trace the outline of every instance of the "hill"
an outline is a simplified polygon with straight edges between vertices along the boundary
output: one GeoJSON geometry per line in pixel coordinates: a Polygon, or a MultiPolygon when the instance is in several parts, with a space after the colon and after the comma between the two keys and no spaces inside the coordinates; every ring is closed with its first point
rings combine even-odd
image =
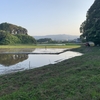
{"type": "Polygon", "coordinates": [[[23,28],[23,27],[12,24],[8,23],[4,22],[6,23],[1,23],[0,26],[0,30],[8,32],[12,34],[23,34],[27,35],[27,29],[23,28]]]}
{"type": "Polygon", "coordinates": [[[73,35],[60,34],[56,34],[58,35],[51,35],[39,36],[34,36],[35,39],[47,38],[51,38],[53,40],[73,40],[79,38],[79,36],[73,35]]]}
{"type": "Polygon", "coordinates": [[[36,43],[35,39],[31,36],[28,35],[27,30],[28,29],[23,28],[23,27],[8,23],[1,23],[0,26],[0,43],[1,45],[16,44],[35,44],[36,43]]]}

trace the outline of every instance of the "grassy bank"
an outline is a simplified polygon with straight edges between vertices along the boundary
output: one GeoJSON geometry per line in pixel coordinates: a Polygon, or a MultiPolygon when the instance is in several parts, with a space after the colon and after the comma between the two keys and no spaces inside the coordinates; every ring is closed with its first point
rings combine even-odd
{"type": "Polygon", "coordinates": [[[44,66],[40,68],[32,69],[34,70],[29,70],[22,72],[18,72],[18,73],[1,76],[0,77],[0,100],[100,100],[100,47],[80,47],[82,48],[74,49],[72,50],[75,51],[80,51],[85,54],[82,56],[77,57],[69,59],[53,65],[53,64],[47,65],[49,66],[44,66]]]}
{"type": "Polygon", "coordinates": [[[46,48],[44,47],[49,48],[75,48],[80,47],[80,44],[73,44],[61,45],[47,44],[42,44],[44,45],[39,44],[35,45],[29,44],[31,45],[27,44],[29,45],[0,45],[0,48],[46,48]]]}

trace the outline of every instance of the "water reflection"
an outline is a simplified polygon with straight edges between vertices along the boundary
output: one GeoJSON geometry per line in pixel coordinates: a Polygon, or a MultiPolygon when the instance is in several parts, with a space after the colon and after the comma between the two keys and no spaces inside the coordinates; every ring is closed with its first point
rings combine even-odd
{"type": "Polygon", "coordinates": [[[61,53],[57,55],[58,54],[54,55],[56,54],[47,54],[49,53],[54,53],[63,51],[65,49],[12,49],[9,51],[10,50],[3,52],[5,51],[1,51],[4,53],[2,54],[0,49],[0,74],[5,74],[12,73],[25,70],[30,69],[37,68],[35,67],[40,67],[44,65],[52,64],[60,62],[66,59],[72,58],[73,57],[82,55],[81,53],[68,51],[61,53]],[[33,53],[38,53],[38,55],[36,54],[33,53]],[[46,54],[44,54],[45,52],[46,54]]]}
{"type": "Polygon", "coordinates": [[[12,48],[14,49],[10,48],[1,48],[0,51],[0,64],[7,67],[8,66],[14,65],[27,59],[28,59],[28,53],[33,52],[34,52],[35,48],[31,48],[33,49],[29,48],[24,49],[22,48],[12,48]],[[21,55],[21,53],[22,53],[22,54],[21,55]]]}
{"type": "Polygon", "coordinates": [[[35,48],[30,49],[32,48],[25,48],[27,49],[23,48],[25,49],[21,48],[12,48],[14,49],[10,48],[1,48],[0,50],[0,54],[5,53],[25,53],[34,52],[35,48]]]}
{"type": "Polygon", "coordinates": [[[28,59],[28,54],[0,54],[0,64],[1,64],[5,66],[9,66],[14,65],[27,59],[28,59]]]}

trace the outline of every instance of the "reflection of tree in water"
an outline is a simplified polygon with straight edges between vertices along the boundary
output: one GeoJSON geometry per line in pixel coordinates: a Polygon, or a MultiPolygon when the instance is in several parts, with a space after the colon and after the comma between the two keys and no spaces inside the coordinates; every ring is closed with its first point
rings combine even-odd
{"type": "Polygon", "coordinates": [[[8,66],[16,64],[25,60],[28,59],[28,54],[0,54],[0,64],[5,65],[3,66],[8,66]]]}
{"type": "Polygon", "coordinates": [[[32,48],[33,49],[29,48],[23,48],[25,49],[21,48],[0,48],[0,53],[10,52],[9,53],[11,52],[12,54],[13,52],[16,53],[22,53],[20,52],[25,53],[29,52],[27,53],[32,52],[36,49],[32,48]]]}

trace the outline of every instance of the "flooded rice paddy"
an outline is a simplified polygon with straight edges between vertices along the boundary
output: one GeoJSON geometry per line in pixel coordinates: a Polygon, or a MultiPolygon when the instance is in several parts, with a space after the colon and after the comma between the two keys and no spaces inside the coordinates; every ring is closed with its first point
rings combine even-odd
{"type": "Polygon", "coordinates": [[[44,48],[46,49],[1,49],[0,52],[0,74],[5,74],[21,71],[31,69],[38,67],[40,67],[44,65],[52,64],[60,62],[66,59],[67,59],[77,56],[81,56],[82,54],[77,52],[67,51],[64,49],[48,49],[44,48]]]}

